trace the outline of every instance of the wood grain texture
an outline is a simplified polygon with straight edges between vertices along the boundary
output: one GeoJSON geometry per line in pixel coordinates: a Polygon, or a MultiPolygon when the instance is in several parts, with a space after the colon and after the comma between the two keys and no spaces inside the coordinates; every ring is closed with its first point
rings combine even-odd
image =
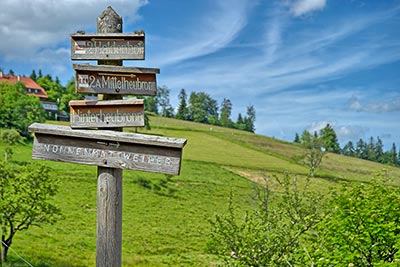
{"type": "Polygon", "coordinates": [[[145,38],[144,33],[134,33],[130,34],[114,33],[90,34],[83,34],[71,34],[71,59],[74,60],[143,60],[145,57],[145,38]]]}
{"type": "Polygon", "coordinates": [[[140,126],[144,126],[144,99],[126,99],[124,100],[94,101],[82,100],[73,100],[69,102],[70,108],[70,122],[71,128],[110,128],[121,127],[140,126]]]}
{"type": "Polygon", "coordinates": [[[115,66],[101,65],[97,66],[87,65],[80,65],[74,64],[75,74],[76,91],[79,93],[90,94],[109,94],[132,95],[141,95],[152,96],[156,95],[157,87],[156,78],[156,74],[160,72],[159,69],[115,66]]]}
{"type": "Polygon", "coordinates": [[[97,245],[96,250],[96,263],[98,267],[115,266],[121,266],[122,224],[122,170],[118,169],[105,168],[99,167],[98,170],[97,198],[97,232],[96,241],[97,245]]]}

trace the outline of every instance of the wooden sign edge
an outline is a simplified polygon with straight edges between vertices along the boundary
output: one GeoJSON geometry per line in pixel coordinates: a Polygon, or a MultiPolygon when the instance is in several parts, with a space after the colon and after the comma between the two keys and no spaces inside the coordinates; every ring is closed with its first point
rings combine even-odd
{"type": "Polygon", "coordinates": [[[49,134],[75,137],[89,139],[97,139],[107,141],[124,142],[128,143],[146,145],[167,147],[176,148],[182,148],[187,144],[187,139],[181,138],[175,138],[152,135],[139,134],[135,133],[119,132],[108,130],[95,130],[97,131],[89,130],[73,129],[69,126],[48,124],[42,123],[32,123],[28,128],[29,132],[38,133],[49,134]]]}
{"type": "Polygon", "coordinates": [[[117,105],[115,106],[134,105],[144,105],[144,100],[142,99],[128,98],[130,99],[116,100],[70,100],[69,102],[69,106],[88,106],[92,107],[103,106],[110,106],[117,105]]]}
{"type": "Polygon", "coordinates": [[[76,72],[82,71],[97,72],[103,71],[108,72],[117,73],[148,74],[160,74],[160,69],[156,68],[152,68],[132,67],[123,66],[101,65],[79,64],[73,64],[73,67],[76,72]]]}

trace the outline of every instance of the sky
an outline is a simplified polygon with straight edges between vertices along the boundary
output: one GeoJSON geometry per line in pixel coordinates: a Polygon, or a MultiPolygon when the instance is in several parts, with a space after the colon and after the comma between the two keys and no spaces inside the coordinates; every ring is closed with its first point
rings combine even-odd
{"type": "Polygon", "coordinates": [[[6,73],[10,68],[17,74],[29,76],[33,69],[58,77],[64,85],[73,77],[73,63],[70,59],[70,34],[83,30],[87,33],[96,33],[96,18],[110,5],[123,19],[123,33],[130,33],[136,30],[144,30],[146,35],[145,60],[124,61],[124,66],[160,68],[157,83],[170,89],[170,100],[173,107],[178,105],[178,94],[183,87],[188,94],[192,92],[205,92],[220,103],[225,97],[233,103],[232,120],[236,121],[239,112],[245,116],[248,105],[254,105],[256,112],[256,133],[287,141],[293,141],[296,133],[319,131],[329,123],[334,129],[342,146],[349,141],[357,142],[361,138],[368,141],[371,136],[381,138],[387,151],[394,141],[400,148],[400,0],[279,0],[112,0],[108,1],[92,0],[0,0],[0,66],[6,73]]]}

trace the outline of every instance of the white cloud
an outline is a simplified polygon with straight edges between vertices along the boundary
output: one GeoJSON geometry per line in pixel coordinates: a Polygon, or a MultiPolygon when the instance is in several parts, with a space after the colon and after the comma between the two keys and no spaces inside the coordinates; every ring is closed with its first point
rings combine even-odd
{"type": "Polygon", "coordinates": [[[96,31],[96,19],[107,6],[111,5],[119,15],[123,17],[128,16],[131,21],[140,18],[137,14],[139,8],[148,2],[144,0],[112,0],[107,2],[91,0],[87,1],[73,0],[60,0],[56,1],[38,0],[31,1],[25,0],[3,0],[1,4],[0,29],[0,35],[3,41],[0,44],[0,56],[9,61],[37,58],[37,54],[41,49],[55,48],[56,46],[68,44],[69,35],[77,30],[96,31]]]}
{"type": "Polygon", "coordinates": [[[291,13],[295,16],[301,16],[314,11],[318,11],[323,9],[326,5],[326,0],[297,0],[292,3],[292,4],[290,8],[291,13]]]}

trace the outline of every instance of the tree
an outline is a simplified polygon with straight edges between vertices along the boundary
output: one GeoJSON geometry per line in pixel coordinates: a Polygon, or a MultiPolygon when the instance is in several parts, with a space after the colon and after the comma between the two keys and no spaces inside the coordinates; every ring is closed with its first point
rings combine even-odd
{"type": "Polygon", "coordinates": [[[58,108],[59,110],[63,111],[68,114],[70,113],[69,102],[69,101],[74,100],[81,100],[85,98],[84,94],[80,94],[76,93],[75,86],[75,80],[73,77],[67,84],[61,95],[57,96],[59,105],[58,108]]]}
{"type": "Polygon", "coordinates": [[[144,97],[144,103],[145,109],[146,111],[151,113],[158,114],[158,101],[157,97],[151,96],[146,96],[148,97],[144,97]]]}
{"type": "Polygon", "coordinates": [[[7,253],[17,232],[29,229],[32,226],[40,226],[46,223],[54,223],[60,216],[60,210],[50,202],[52,198],[56,193],[58,188],[58,184],[53,175],[51,175],[49,167],[41,164],[33,163],[20,167],[10,165],[3,161],[0,161],[0,220],[2,248],[1,261],[7,261],[7,253]]]}
{"type": "Polygon", "coordinates": [[[221,104],[220,121],[221,126],[230,128],[231,127],[233,126],[233,123],[231,119],[230,119],[232,108],[232,104],[230,100],[225,98],[224,98],[221,104]]]}
{"type": "Polygon", "coordinates": [[[8,74],[12,76],[15,76],[15,74],[13,70],[11,69],[10,69],[8,74]]]}
{"type": "Polygon", "coordinates": [[[189,113],[187,105],[187,95],[185,89],[181,89],[181,90],[178,96],[179,100],[180,100],[177,113],[176,116],[177,119],[186,120],[189,118],[189,113]]]}
{"type": "Polygon", "coordinates": [[[316,132],[312,135],[307,131],[305,130],[302,135],[301,138],[302,144],[304,148],[304,163],[308,166],[310,171],[309,173],[310,177],[314,177],[317,169],[321,163],[323,157],[325,153],[322,149],[323,145],[323,142],[316,132]]]}
{"type": "Polygon", "coordinates": [[[242,216],[238,216],[231,196],[227,215],[218,215],[211,222],[212,226],[211,239],[208,246],[210,252],[218,255],[224,259],[227,266],[268,266],[272,267],[291,266],[314,266],[308,255],[314,251],[315,238],[314,233],[318,223],[323,219],[323,195],[311,192],[307,188],[303,190],[298,189],[296,178],[291,179],[287,173],[283,179],[276,178],[279,188],[273,191],[269,188],[269,182],[267,178],[265,187],[257,187],[253,197],[255,209],[248,211],[242,216]]]}
{"type": "Polygon", "coordinates": [[[238,116],[235,127],[236,128],[241,130],[245,130],[246,125],[245,124],[243,117],[241,113],[239,113],[238,116]]]}
{"type": "Polygon", "coordinates": [[[217,101],[209,96],[207,93],[203,92],[195,93],[197,92],[191,92],[189,99],[189,108],[188,106],[189,114],[189,118],[193,121],[203,123],[218,124],[218,108],[217,101]]]}
{"type": "Polygon", "coordinates": [[[53,102],[60,103],[60,101],[63,96],[66,92],[66,90],[63,86],[52,79],[51,75],[47,74],[46,76],[37,78],[37,82],[38,84],[45,89],[48,96],[48,100],[53,102]]]}
{"type": "Polygon", "coordinates": [[[36,72],[34,71],[36,70],[32,70],[32,72],[29,77],[36,82],[38,77],[37,76],[36,72]]]}
{"type": "Polygon", "coordinates": [[[4,143],[6,145],[4,153],[5,155],[5,159],[4,159],[6,162],[11,159],[11,158],[13,154],[12,145],[14,145],[20,141],[21,139],[21,137],[19,133],[14,129],[5,129],[0,132],[0,143],[4,143]]]}
{"type": "Polygon", "coordinates": [[[371,135],[369,143],[366,146],[366,159],[371,161],[375,161],[377,160],[375,152],[375,142],[373,137],[371,135]]]}
{"type": "Polygon", "coordinates": [[[363,159],[367,159],[367,155],[366,150],[367,150],[367,146],[363,139],[360,138],[356,145],[356,149],[355,149],[357,157],[363,159]]]}
{"type": "Polygon", "coordinates": [[[24,84],[20,82],[13,85],[7,82],[0,83],[0,128],[16,129],[23,137],[29,137],[28,126],[34,122],[44,122],[45,118],[44,111],[39,99],[35,96],[31,95],[26,95],[25,91],[26,89],[24,84]]]}
{"type": "Polygon", "coordinates": [[[251,132],[255,133],[255,127],[256,113],[255,109],[253,105],[249,105],[248,107],[247,105],[247,116],[244,120],[245,124],[245,130],[251,132]]]}
{"type": "Polygon", "coordinates": [[[342,152],[342,154],[346,156],[353,157],[357,156],[356,155],[356,152],[352,141],[350,141],[343,147],[342,152]]]}
{"type": "Polygon", "coordinates": [[[320,136],[321,140],[323,143],[323,147],[327,152],[340,153],[340,147],[338,141],[337,136],[332,126],[328,123],[324,128],[320,130],[320,136]]]}
{"type": "Polygon", "coordinates": [[[383,147],[383,143],[379,136],[377,138],[377,142],[375,144],[374,148],[374,152],[376,159],[377,162],[384,163],[384,156],[383,147]]]}
{"type": "Polygon", "coordinates": [[[170,93],[170,89],[169,89],[165,86],[161,87],[158,87],[157,92],[157,101],[161,109],[161,115],[165,117],[172,117],[173,115],[173,109],[170,103],[169,95],[170,93]]]}
{"type": "Polygon", "coordinates": [[[294,141],[292,142],[297,143],[301,143],[300,137],[298,133],[296,131],[294,141]]]}

